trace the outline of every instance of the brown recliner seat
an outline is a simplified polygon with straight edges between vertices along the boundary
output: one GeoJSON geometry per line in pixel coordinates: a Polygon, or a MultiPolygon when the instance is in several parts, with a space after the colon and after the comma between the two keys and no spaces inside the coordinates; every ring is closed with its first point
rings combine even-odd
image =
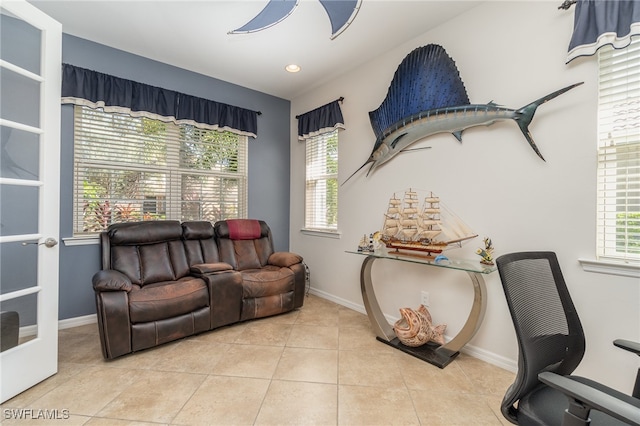
{"type": "Polygon", "coordinates": [[[101,234],[102,268],[93,278],[101,343],[104,357],[109,359],[240,321],[282,313],[303,306],[306,270],[300,256],[287,252],[274,253],[270,228],[262,221],[238,220],[219,222],[215,227],[220,237],[215,234],[213,224],[203,221],[181,222],[164,220],[114,224],[101,234]]]}
{"type": "Polygon", "coordinates": [[[289,252],[274,252],[273,241],[270,228],[264,221],[248,219],[234,219],[217,222],[214,226],[221,261],[229,264],[242,275],[242,301],[241,320],[259,318],[290,311],[303,305],[305,288],[305,267],[300,256],[289,252]]]}
{"type": "Polygon", "coordinates": [[[104,357],[108,359],[212,329],[212,303],[217,307],[236,302],[237,308],[228,308],[214,324],[218,326],[238,321],[240,312],[239,297],[241,291],[240,276],[226,264],[219,263],[212,225],[195,224],[192,229],[188,224],[184,224],[186,237],[183,242],[183,226],[177,221],[150,221],[146,222],[124,223],[112,225],[107,232],[101,233],[102,269],[93,278],[101,343],[104,357]],[[237,295],[230,300],[223,297],[228,288],[235,288],[237,295]]]}

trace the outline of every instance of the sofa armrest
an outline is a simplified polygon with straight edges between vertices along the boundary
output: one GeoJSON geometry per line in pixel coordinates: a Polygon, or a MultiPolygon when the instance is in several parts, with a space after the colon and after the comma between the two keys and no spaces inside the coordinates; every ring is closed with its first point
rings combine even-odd
{"type": "Polygon", "coordinates": [[[223,262],[217,262],[213,263],[200,264],[192,265],[190,269],[191,273],[201,276],[206,274],[224,271],[232,270],[234,268],[230,264],[223,262]]]}
{"type": "Polygon", "coordinates": [[[243,296],[243,280],[240,272],[232,270],[229,270],[216,273],[201,275],[202,279],[207,283],[210,295],[211,320],[210,327],[213,329],[240,321],[241,315],[243,296]]]}
{"type": "Polygon", "coordinates": [[[303,259],[302,257],[296,254],[289,252],[274,252],[269,256],[268,260],[268,264],[280,267],[289,267],[295,264],[301,263],[303,259]]]}
{"type": "Polygon", "coordinates": [[[123,291],[130,292],[133,287],[129,278],[121,272],[114,270],[101,270],[94,275],[92,279],[93,288],[96,292],[111,291],[123,291]]]}
{"type": "Polygon", "coordinates": [[[131,322],[129,314],[128,293],[124,291],[95,291],[98,325],[102,350],[105,359],[112,359],[128,353],[132,352],[131,322]]]}

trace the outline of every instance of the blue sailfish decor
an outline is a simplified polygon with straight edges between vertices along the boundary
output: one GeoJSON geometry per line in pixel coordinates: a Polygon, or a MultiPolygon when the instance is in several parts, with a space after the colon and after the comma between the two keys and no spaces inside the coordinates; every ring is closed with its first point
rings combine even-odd
{"type": "Polygon", "coordinates": [[[441,45],[431,44],[416,49],[404,58],[395,73],[385,99],[376,110],[369,112],[370,122],[376,138],[372,153],[365,163],[348,178],[343,184],[368,164],[372,163],[367,174],[405,150],[410,145],[426,137],[439,133],[452,133],[458,141],[462,142],[462,132],[468,128],[482,125],[487,126],[501,120],[515,120],[530,146],[540,158],[544,160],[528,129],[538,106],[583,83],[581,82],[565,87],[517,109],[512,109],[500,106],[492,102],[485,104],[470,104],[466,90],[454,61],[448,55],[441,45]]]}

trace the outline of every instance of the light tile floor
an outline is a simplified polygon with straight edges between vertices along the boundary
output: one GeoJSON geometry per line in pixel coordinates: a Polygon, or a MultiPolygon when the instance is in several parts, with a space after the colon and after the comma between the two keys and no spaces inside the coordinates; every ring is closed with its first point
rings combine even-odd
{"type": "MultiPolygon", "coordinates": [[[[301,309],[286,314],[234,325],[109,361],[102,360],[96,324],[59,331],[59,373],[3,404],[1,409],[22,408],[37,410],[69,410],[69,419],[50,421],[54,424],[103,425],[184,425],[191,424],[214,425],[502,425],[510,424],[500,415],[499,405],[505,390],[513,381],[514,374],[464,354],[444,369],[440,369],[377,341],[364,315],[311,294],[301,309]]],[[[48,424],[44,420],[19,421],[2,417],[2,425],[48,424]]]]}

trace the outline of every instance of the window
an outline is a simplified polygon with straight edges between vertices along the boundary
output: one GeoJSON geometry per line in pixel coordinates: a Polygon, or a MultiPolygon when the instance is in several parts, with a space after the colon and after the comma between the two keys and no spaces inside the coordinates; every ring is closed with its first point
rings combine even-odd
{"type": "Polygon", "coordinates": [[[640,262],[640,39],[633,41],[627,48],[616,50],[607,45],[599,50],[598,158],[598,226],[597,233],[598,257],[636,262],[640,262]]]}
{"type": "Polygon", "coordinates": [[[333,232],[337,231],[338,187],[338,129],[306,139],[306,181],[305,204],[305,229],[333,232]]]}
{"type": "Polygon", "coordinates": [[[93,109],[83,106],[74,106],[74,236],[94,234],[106,229],[111,223],[145,220],[171,219],[178,220],[207,220],[212,222],[225,219],[246,217],[247,205],[247,172],[246,167],[247,137],[228,132],[198,129],[190,125],[178,125],[147,118],[117,113],[107,113],[100,109],[93,109]]]}

